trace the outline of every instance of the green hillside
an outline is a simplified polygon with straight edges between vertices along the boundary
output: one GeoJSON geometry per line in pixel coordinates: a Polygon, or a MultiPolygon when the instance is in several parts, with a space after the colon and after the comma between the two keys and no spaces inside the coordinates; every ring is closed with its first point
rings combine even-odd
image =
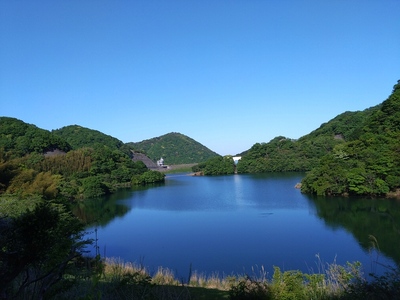
{"type": "Polygon", "coordinates": [[[71,148],[67,141],[48,131],[37,127],[35,125],[29,124],[15,118],[5,117],[0,117],[0,155],[0,159],[9,159],[23,156],[32,152],[43,153],[56,149],[64,151],[69,151],[71,148]]]}
{"type": "MultiPolygon", "coordinates": [[[[237,165],[237,173],[244,173],[284,172],[295,171],[308,171],[317,166],[320,158],[329,153],[338,144],[344,143],[345,139],[354,136],[361,119],[365,118],[373,109],[370,109],[363,112],[346,112],[338,116],[327,123],[321,125],[318,129],[303,137],[297,140],[292,139],[282,136],[278,136],[267,143],[256,143],[248,150],[240,154],[241,158],[237,165]]],[[[202,171],[206,175],[226,174],[226,168],[221,165],[214,159],[209,160],[193,168],[193,171],[202,171]],[[212,170],[210,173],[206,170],[212,170]]]]}
{"type": "Polygon", "coordinates": [[[334,147],[332,151],[323,157],[319,162],[317,167],[311,170],[303,180],[302,187],[303,192],[321,195],[340,195],[344,194],[367,195],[386,195],[390,192],[394,196],[399,194],[400,184],[400,80],[394,87],[391,95],[378,108],[373,110],[363,121],[357,130],[355,138],[334,147]]]}
{"type": "MultiPolygon", "coordinates": [[[[154,161],[163,157],[165,164],[178,164],[201,163],[193,169],[207,174],[232,174],[235,170],[229,157],[222,158],[217,154],[196,141],[180,133],[172,133],[135,143],[126,144],[113,137],[94,130],[75,125],[68,126],[50,132],[14,118],[0,117],[0,193],[17,193],[22,194],[41,193],[47,197],[62,195],[69,198],[84,198],[102,195],[113,191],[122,183],[134,183],[151,182],[154,174],[148,176],[140,177],[146,170],[141,162],[133,162],[131,150],[144,152],[154,161]],[[60,150],[63,155],[45,156],[46,152],[60,150]]],[[[243,153],[236,167],[238,173],[284,172],[291,171],[309,171],[302,183],[302,192],[321,195],[370,195],[399,194],[400,180],[400,81],[394,87],[391,96],[381,104],[363,111],[343,113],[306,135],[297,140],[279,136],[266,143],[257,143],[243,153]]]]}
{"type": "Polygon", "coordinates": [[[128,143],[128,145],[136,150],[145,152],[149,157],[155,161],[162,157],[165,164],[186,164],[203,162],[210,158],[219,155],[191,138],[179,133],[169,133],[161,136],[135,143],[128,143]]]}
{"type": "Polygon", "coordinates": [[[99,131],[87,128],[77,125],[69,125],[56,130],[54,130],[51,132],[67,141],[71,145],[73,149],[77,149],[85,147],[96,147],[100,145],[106,146],[110,149],[115,150],[117,149],[122,151],[127,154],[130,154],[128,147],[121,141],[114,137],[105,134],[99,131]]]}
{"type": "MultiPolygon", "coordinates": [[[[342,113],[328,122],[323,124],[317,129],[297,140],[279,136],[266,143],[257,143],[248,150],[242,153],[242,158],[237,165],[237,173],[244,173],[281,172],[296,171],[308,171],[307,175],[302,182],[302,192],[321,195],[399,195],[400,181],[400,80],[394,87],[391,96],[381,104],[362,111],[342,113]]],[[[209,166],[214,165],[212,174],[226,174],[225,168],[216,166],[214,161],[210,160],[199,166],[204,170],[209,166]]]]}
{"type": "Polygon", "coordinates": [[[20,199],[26,199],[33,196],[48,200],[58,199],[63,200],[72,200],[96,197],[111,193],[122,187],[128,187],[133,184],[145,184],[164,180],[164,175],[155,171],[149,171],[142,161],[133,161],[128,147],[118,140],[97,131],[77,126],[69,126],[57,131],[48,131],[14,118],[0,117],[0,196],[14,197],[20,199]]]}
{"type": "Polygon", "coordinates": [[[276,137],[267,143],[258,143],[254,145],[247,151],[242,154],[242,158],[239,162],[237,167],[238,173],[286,172],[284,171],[308,171],[317,166],[320,158],[332,151],[335,146],[358,138],[361,133],[364,122],[371,116],[373,112],[379,109],[379,105],[362,111],[352,112],[344,112],[328,122],[323,124],[317,129],[297,140],[281,136],[276,137]]]}

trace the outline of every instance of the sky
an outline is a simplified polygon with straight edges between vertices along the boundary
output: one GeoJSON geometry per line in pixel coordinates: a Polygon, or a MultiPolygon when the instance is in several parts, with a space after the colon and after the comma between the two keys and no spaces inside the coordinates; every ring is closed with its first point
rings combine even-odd
{"type": "Polygon", "coordinates": [[[246,150],[256,143],[267,142],[277,136],[298,139],[343,112],[362,110],[381,103],[389,96],[400,77],[400,0],[217,0],[172,0],[114,1],[92,0],[49,1],[1,0],[0,5],[0,116],[13,117],[47,130],[57,129],[74,124],[97,130],[126,142],[137,142],[177,131],[188,136],[221,155],[236,154],[246,150]]]}

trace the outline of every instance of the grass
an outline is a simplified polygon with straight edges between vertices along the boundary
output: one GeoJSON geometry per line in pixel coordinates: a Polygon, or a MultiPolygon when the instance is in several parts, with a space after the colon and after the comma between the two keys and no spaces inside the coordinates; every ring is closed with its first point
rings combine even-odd
{"type": "Polygon", "coordinates": [[[58,296],[58,299],[156,299],[180,299],[184,300],[189,299],[228,299],[228,292],[220,289],[205,287],[195,287],[181,283],[174,276],[173,272],[166,268],[160,268],[151,276],[145,267],[128,262],[125,262],[119,259],[113,258],[104,260],[101,264],[102,268],[96,275],[80,279],[73,287],[63,294],[58,296]]]}
{"type": "Polygon", "coordinates": [[[213,299],[334,299],[400,299],[400,270],[392,269],[384,276],[377,276],[371,281],[367,281],[364,277],[361,264],[356,262],[339,265],[335,262],[329,264],[323,263],[317,254],[317,272],[312,270],[308,273],[304,273],[298,270],[281,271],[279,267],[274,267],[274,273],[270,279],[263,267],[253,271],[252,276],[246,274],[242,275],[221,277],[216,273],[208,276],[196,272],[192,273],[187,283],[177,280],[171,270],[161,267],[151,275],[144,267],[117,259],[107,259],[102,262],[102,268],[97,277],[93,276],[80,280],[73,289],[62,295],[65,299],[77,298],[85,299],[213,299]],[[82,298],[76,295],[87,295],[82,298]]]}
{"type": "Polygon", "coordinates": [[[178,165],[171,165],[166,169],[160,171],[167,174],[183,173],[192,172],[192,167],[197,164],[182,164],[178,165]]]}

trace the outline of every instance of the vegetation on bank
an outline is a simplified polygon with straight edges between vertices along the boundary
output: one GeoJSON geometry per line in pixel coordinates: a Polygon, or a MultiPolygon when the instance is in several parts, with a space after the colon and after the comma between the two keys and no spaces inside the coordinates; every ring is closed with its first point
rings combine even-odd
{"type": "Polygon", "coordinates": [[[162,157],[164,159],[164,163],[168,165],[187,164],[203,162],[210,158],[219,155],[191,138],[180,133],[173,132],[161,136],[135,143],[127,143],[127,145],[137,150],[140,150],[144,152],[154,161],[158,160],[162,157]]]}
{"type": "MultiPolygon", "coordinates": [[[[371,195],[375,196],[398,195],[400,191],[400,80],[394,87],[391,95],[380,105],[359,112],[346,112],[323,124],[316,130],[307,135],[295,140],[279,136],[266,143],[256,143],[248,150],[242,153],[242,157],[237,164],[237,173],[254,173],[299,171],[308,172],[306,176],[302,181],[301,189],[304,193],[320,195],[371,195]]],[[[204,163],[195,166],[193,170],[204,171],[204,175],[229,174],[224,164],[214,159],[210,159],[204,163]]]]}
{"type": "MultiPolygon", "coordinates": [[[[26,299],[29,295],[30,299],[54,298],[76,282],[74,277],[82,271],[78,268],[78,263],[82,256],[85,247],[90,241],[81,240],[83,225],[62,205],[45,201],[39,201],[32,209],[28,209],[22,214],[13,215],[2,210],[0,216],[0,299],[26,299]]],[[[1,203],[3,209],[5,203],[1,203]]]]}
{"type": "Polygon", "coordinates": [[[276,137],[267,143],[257,143],[248,150],[242,153],[242,158],[238,164],[238,173],[288,172],[302,172],[309,171],[318,165],[319,160],[324,156],[332,151],[335,146],[342,144],[346,141],[357,139],[363,123],[380,106],[377,106],[363,111],[342,113],[328,122],[323,124],[317,129],[297,140],[295,140],[282,136],[276,137]]]}
{"type": "Polygon", "coordinates": [[[320,195],[343,195],[347,194],[358,195],[385,195],[400,188],[400,81],[394,87],[391,95],[384,101],[380,107],[372,112],[362,123],[357,133],[357,138],[343,143],[334,147],[332,151],[320,160],[318,166],[312,169],[302,181],[302,192],[320,195]]]}
{"type": "Polygon", "coordinates": [[[212,158],[203,163],[198,164],[192,167],[192,171],[197,173],[198,172],[202,173],[204,175],[225,175],[234,174],[235,172],[235,165],[232,156],[216,156],[212,158]]]}
{"type": "Polygon", "coordinates": [[[116,139],[99,132],[77,126],[71,126],[52,132],[47,131],[13,118],[0,117],[0,195],[15,195],[22,199],[32,195],[38,195],[47,200],[62,198],[68,200],[83,199],[101,196],[112,193],[122,187],[128,187],[134,184],[145,184],[164,181],[164,174],[155,171],[151,171],[140,161],[133,162],[129,148],[116,139]]]}

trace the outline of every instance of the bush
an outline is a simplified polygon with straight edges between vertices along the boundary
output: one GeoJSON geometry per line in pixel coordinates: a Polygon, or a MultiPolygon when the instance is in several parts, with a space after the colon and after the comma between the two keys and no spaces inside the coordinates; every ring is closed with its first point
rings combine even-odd
{"type": "Polygon", "coordinates": [[[69,281],[64,275],[73,267],[72,261],[82,255],[84,246],[91,242],[81,240],[83,226],[71,213],[66,211],[63,206],[41,202],[32,210],[28,210],[18,217],[1,217],[0,222],[0,297],[8,299],[16,297],[23,298],[28,296],[32,299],[38,299],[56,293],[59,288],[65,288],[69,281]]]}
{"type": "Polygon", "coordinates": [[[229,295],[230,299],[234,300],[257,299],[272,299],[269,288],[267,282],[263,281],[258,281],[253,279],[248,276],[240,278],[238,282],[234,283],[229,291],[229,295]]]}
{"type": "Polygon", "coordinates": [[[162,182],[165,180],[165,176],[163,173],[156,171],[151,170],[147,171],[141,175],[135,175],[133,176],[131,181],[133,185],[140,185],[152,183],[162,182]]]}

